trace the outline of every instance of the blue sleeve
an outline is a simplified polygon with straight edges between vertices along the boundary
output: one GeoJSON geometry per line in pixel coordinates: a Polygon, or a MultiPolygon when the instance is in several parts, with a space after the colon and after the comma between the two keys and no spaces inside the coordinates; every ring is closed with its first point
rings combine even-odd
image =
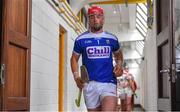
{"type": "Polygon", "coordinates": [[[112,47],[113,49],[112,50],[113,52],[117,51],[120,47],[120,42],[119,44],[118,40],[114,40],[112,47]]]}
{"type": "Polygon", "coordinates": [[[73,50],[77,53],[80,54],[82,54],[82,47],[80,43],[80,41],[76,40],[75,39],[74,48],[73,50]]]}

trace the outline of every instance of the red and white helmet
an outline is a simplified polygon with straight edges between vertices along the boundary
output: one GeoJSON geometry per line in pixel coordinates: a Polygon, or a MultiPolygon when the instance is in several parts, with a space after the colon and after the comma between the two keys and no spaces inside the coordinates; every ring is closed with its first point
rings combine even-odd
{"type": "Polygon", "coordinates": [[[88,11],[88,15],[93,15],[91,14],[99,13],[103,15],[104,13],[104,11],[101,7],[97,6],[93,6],[89,8],[88,11]]]}

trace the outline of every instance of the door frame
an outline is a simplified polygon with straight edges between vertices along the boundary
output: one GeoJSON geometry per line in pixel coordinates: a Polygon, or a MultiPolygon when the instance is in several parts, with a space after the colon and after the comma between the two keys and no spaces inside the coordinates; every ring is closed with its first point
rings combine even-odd
{"type": "MultiPolygon", "coordinates": [[[[173,75],[172,67],[174,55],[173,54],[173,24],[171,23],[173,23],[172,19],[173,21],[172,14],[172,1],[174,0],[169,0],[169,4],[168,17],[168,25],[162,30],[160,26],[161,26],[161,23],[158,21],[161,21],[161,6],[158,4],[162,3],[157,0],[156,3],[156,12],[157,20],[156,18],[157,24],[157,49],[158,47],[158,45],[162,44],[166,44],[164,43],[168,42],[169,52],[168,50],[169,54],[169,63],[168,67],[170,71],[169,74],[165,74],[170,76],[170,80],[169,85],[170,85],[169,89],[170,89],[169,93],[170,97],[169,95],[170,98],[160,98],[159,95],[159,91],[163,91],[159,88],[158,89],[158,91],[157,95],[158,93],[157,106],[160,107],[156,109],[162,108],[166,108],[163,106],[168,105],[165,107],[170,106],[166,109],[168,109],[172,110],[173,108],[174,89],[174,84],[172,82],[172,73],[173,75]],[[164,37],[163,35],[167,36],[167,35],[169,36],[165,39],[159,38],[158,37],[164,37]],[[161,41],[164,40],[166,41],[161,41]]],[[[161,64],[161,60],[158,60],[158,59],[162,57],[160,56],[157,51],[157,57],[158,55],[157,60],[158,61],[157,65],[158,67],[157,71],[157,75],[161,75],[160,72],[160,71],[162,68],[163,67],[159,64],[161,64]]],[[[158,82],[158,87],[159,87],[159,76],[157,76],[158,82]]],[[[156,50],[158,51],[158,49],[156,50]]]]}
{"type": "MultiPolygon", "coordinates": [[[[172,31],[171,29],[172,41],[172,53],[173,51],[172,56],[172,64],[174,68],[172,70],[172,76],[174,79],[175,80],[176,80],[175,76],[176,78],[176,52],[175,43],[175,39],[174,24],[174,14],[175,16],[174,8],[175,4],[174,6],[174,0],[171,0],[171,23],[172,31]]],[[[176,83],[172,83],[171,85],[172,87],[171,91],[172,95],[172,98],[171,103],[172,101],[171,105],[172,103],[171,107],[172,105],[172,110],[177,111],[176,102],[176,83]]]]}
{"type": "Polygon", "coordinates": [[[176,66],[175,62],[176,64],[176,60],[175,56],[176,58],[176,53],[174,45],[175,45],[174,40],[174,20],[173,22],[174,18],[174,9],[173,9],[174,7],[173,2],[174,4],[173,0],[170,0],[170,15],[169,19],[171,20],[169,20],[170,26],[170,40],[171,44],[170,49],[171,54],[170,52],[171,58],[171,110],[175,110],[176,108],[176,104],[175,106],[176,102],[176,83],[173,82],[174,79],[176,74],[176,68],[175,70],[176,66]]]}
{"type": "MultiPolygon", "coordinates": [[[[169,32],[168,30],[169,34],[169,40],[168,38],[169,43],[169,51],[170,61],[169,59],[170,65],[170,81],[171,79],[170,86],[170,102],[171,110],[175,110],[176,108],[176,83],[173,82],[173,80],[175,80],[176,71],[175,70],[176,66],[175,62],[176,64],[176,53],[174,45],[175,45],[174,38],[174,28],[173,30],[174,26],[174,4],[173,0],[168,0],[170,1],[169,8],[169,13],[168,11],[169,15],[168,18],[169,18],[168,22],[169,32]]],[[[158,26],[157,24],[157,28],[158,30],[158,26]]],[[[158,71],[156,72],[159,72],[159,68],[158,71]]],[[[157,4],[159,3],[157,2],[156,2],[157,4]]],[[[158,13],[157,16],[159,16],[158,13]]],[[[161,11],[156,11],[159,12],[161,11]]]]}
{"type": "Polygon", "coordinates": [[[65,46],[65,42],[66,32],[67,32],[64,27],[60,25],[59,28],[59,81],[58,79],[59,83],[59,93],[58,95],[59,99],[58,104],[59,102],[58,107],[59,105],[58,109],[60,109],[57,111],[64,111],[64,105],[65,107],[64,102],[64,97],[65,97],[64,93],[66,84],[65,83],[65,78],[66,80],[65,76],[66,78],[65,73],[66,73],[65,68],[66,64],[65,63],[66,56],[65,55],[65,49],[66,51],[65,46]]]}
{"type": "MultiPolygon", "coordinates": [[[[1,0],[0,3],[0,71],[1,69],[2,61],[2,57],[3,53],[2,55],[3,50],[2,52],[3,48],[3,16],[4,4],[4,0],[1,0]]],[[[2,96],[3,91],[2,93],[2,87],[1,86],[2,86],[0,82],[0,109],[1,111],[2,109],[2,102],[3,94],[2,96]]]]}

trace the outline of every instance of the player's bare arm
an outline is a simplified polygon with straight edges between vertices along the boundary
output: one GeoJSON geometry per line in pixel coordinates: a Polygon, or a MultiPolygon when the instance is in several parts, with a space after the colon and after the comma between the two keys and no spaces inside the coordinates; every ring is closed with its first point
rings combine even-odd
{"type": "Polygon", "coordinates": [[[123,72],[122,68],[123,60],[123,55],[121,50],[120,49],[112,54],[114,54],[114,56],[116,64],[113,71],[114,71],[116,77],[117,77],[121,76],[123,72]]]}
{"type": "Polygon", "coordinates": [[[78,87],[78,88],[82,89],[84,85],[83,86],[83,81],[81,79],[79,75],[78,64],[78,62],[80,55],[77,54],[73,52],[72,56],[71,57],[71,69],[73,74],[74,80],[75,80],[78,87]]]}

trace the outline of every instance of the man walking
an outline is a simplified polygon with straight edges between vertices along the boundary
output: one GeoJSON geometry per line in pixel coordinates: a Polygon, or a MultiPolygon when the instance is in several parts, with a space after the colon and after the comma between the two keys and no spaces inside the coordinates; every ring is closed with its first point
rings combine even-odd
{"type": "Polygon", "coordinates": [[[104,17],[104,11],[101,7],[95,6],[93,6],[88,9],[89,29],[87,32],[85,32],[76,38],[74,45],[74,47],[71,59],[71,67],[74,78],[78,88],[83,89],[85,101],[88,111],[115,111],[116,109],[117,102],[116,91],[116,86],[117,82],[116,77],[121,76],[123,72],[121,66],[123,62],[123,58],[122,53],[120,49],[120,45],[118,41],[117,37],[110,33],[103,31],[104,17]],[[86,66],[89,76],[89,83],[85,85],[79,76],[78,66],[78,62],[79,58],[82,54],[82,62],[84,66],[86,66]],[[116,64],[114,68],[113,66],[113,56],[114,56],[116,64]]]}

